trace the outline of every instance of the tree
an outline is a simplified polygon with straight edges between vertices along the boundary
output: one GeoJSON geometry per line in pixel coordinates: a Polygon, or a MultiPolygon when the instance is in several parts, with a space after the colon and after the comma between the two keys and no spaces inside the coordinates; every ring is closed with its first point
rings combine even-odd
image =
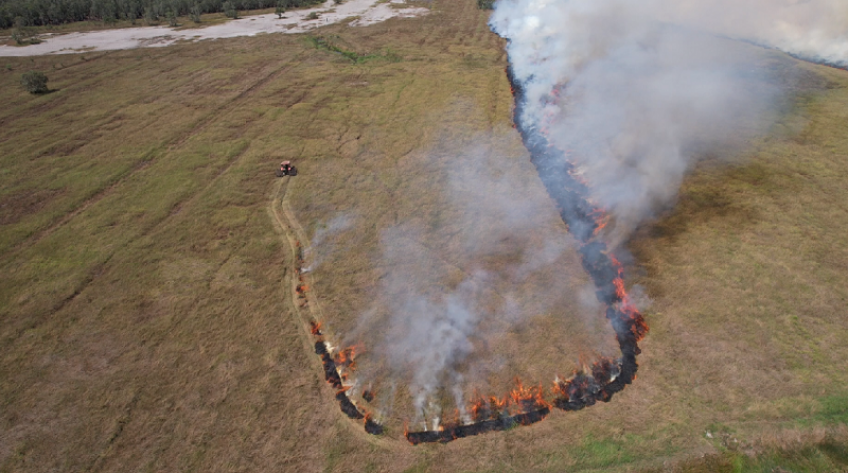
{"type": "Polygon", "coordinates": [[[288,6],[288,0],[278,0],[276,4],[276,7],[275,12],[278,16],[278,18],[282,18],[282,15],[285,13],[288,6]]]}
{"type": "Polygon", "coordinates": [[[145,21],[148,25],[155,24],[158,20],[158,16],[155,11],[153,7],[144,7],[143,17],[145,21]]]}
{"type": "Polygon", "coordinates": [[[25,41],[30,35],[27,27],[27,23],[25,18],[18,16],[15,20],[15,27],[11,35],[12,39],[19,45],[23,45],[25,41]]]}
{"type": "Polygon", "coordinates": [[[195,3],[192,7],[190,11],[190,16],[191,20],[195,23],[201,23],[201,16],[202,12],[201,8],[199,4],[195,3]]]}
{"type": "Polygon", "coordinates": [[[226,16],[233,19],[238,19],[238,12],[236,9],[235,5],[232,1],[228,0],[222,4],[222,8],[226,16]]]}
{"type": "Polygon", "coordinates": [[[23,17],[17,17],[15,20],[15,27],[11,33],[11,37],[18,45],[37,44],[41,42],[37,35],[29,26],[30,23],[23,17]]]}
{"type": "Polygon", "coordinates": [[[92,18],[97,18],[106,23],[108,23],[116,21],[118,17],[117,13],[117,8],[115,2],[111,0],[92,0],[91,3],[89,15],[92,18]]]}
{"type": "Polygon", "coordinates": [[[41,94],[49,92],[47,85],[48,79],[45,74],[35,71],[25,72],[21,77],[21,84],[26,90],[32,94],[41,94]]]}
{"type": "Polygon", "coordinates": [[[117,10],[121,19],[129,22],[134,25],[136,24],[136,20],[139,18],[142,11],[142,4],[140,0],[116,0],[117,10]]]}
{"type": "Polygon", "coordinates": [[[168,22],[170,27],[175,27],[179,26],[178,23],[176,14],[173,9],[169,10],[168,9],[167,16],[168,22]]]}

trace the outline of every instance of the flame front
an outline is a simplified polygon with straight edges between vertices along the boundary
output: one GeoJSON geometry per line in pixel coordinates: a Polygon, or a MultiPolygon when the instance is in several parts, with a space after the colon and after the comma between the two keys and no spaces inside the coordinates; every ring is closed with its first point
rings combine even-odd
{"type": "MultiPolygon", "coordinates": [[[[568,154],[557,149],[546,137],[547,127],[543,122],[538,130],[523,128],[515,118],[514,123],[531,155],[531,161],[539,170],[543,183],[554,200],[568,229],[580,244],[579,251],[582,264],[594,283],[598,299],[606,308],[605,314],[614,329],[621,354],[619,359],[600,358],[589,366],[583,366],[567,379],[555,378],[551,392],[554,397],[553,402],[547,402],[541,385],[525,387],[517,378],[515,388],[502,398],[491,396],[485,399],[476,392],[468,407],[473,423],[462,425],[458,422],[440,425],[438,430],[410,432],[405,428],[405,436],[413,445],[425,442],[448,442],[454,439],[495,430],[502,430],[516,424],[527,425],[545,419],[552,406],[567,411],[579,410],[599,402],[609,402],[614,394],[622,390],[635,379],[638,367],[636,356],[641,352],[638,345],[649,329],[641,314],[628,296],[625,287],[623,265],[609,250],[603,239],[603,231],[610,222],[609,213],[588,198],[590,184],[584,177],[583,172],[567,160],[568,154]]],[[[514,117],[520,117],[524,101],[524,90],[507,68],[511,91],[515,99],[514,117]]],[[[558,97],[564,85],[558,85],[549,95],[554,99],[558,97]]]]}

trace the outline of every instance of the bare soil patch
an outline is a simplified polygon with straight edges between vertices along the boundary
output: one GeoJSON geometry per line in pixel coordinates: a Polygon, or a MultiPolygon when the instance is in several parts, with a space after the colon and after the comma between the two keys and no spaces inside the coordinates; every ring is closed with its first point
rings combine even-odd
{"type": "Polygon", "coordinates": [[[376,0],[348,0],[338,5],[329,0],[323,6],[315,8],[289,11],[279,18],[274,14],[255,15],[202,27],[185,29],[156,26],[57,34],[48,33],[39,36],[40,43],[22,47],[0,45],[0,56],[29,56],[51,54],[67,54],[140,48],[165,47],[181,41],[197,41],[275,33],[302,33],[351,19],[350,26],[366,26],[385,21],[392,17],[406,18],[428,14],[429,9],[417,6],[408,6],[396,0],[392,5],[376,0]],[[318,14],[317,19],[310,19],[309,14],[318,14]]]}

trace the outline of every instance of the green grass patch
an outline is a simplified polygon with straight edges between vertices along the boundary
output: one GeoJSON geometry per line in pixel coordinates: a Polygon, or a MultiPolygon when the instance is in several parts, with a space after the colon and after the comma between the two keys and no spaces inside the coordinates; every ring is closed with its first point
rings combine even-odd
{"type": "Polygon", "coordinates": [[[708,455],[700,459],[685,461],[668,470],[644,470],[643,473],[649,473],[663,471],[678,473],[831,473],[848,471],[848,447],[844,443],[829,439],[810,446],[781,449],[773,449],[757,454],[747,454],[735,452],[731,452],[715,455],[708,455]]]}
{"type": "Polygon", "coordinates": [[[633,445],[635,440],[635,436],[629,436],[621,440],[615,439],[595,439],[590,435],[581,445],[571,452],[576,460],[576,467],[582,469],[605,468],[614,465],[624,464],[632,462],[635,457],[629,449],[628,445],[633,445]]]}
{"type": "Polygon", "coordinates": [[[316,49],[322,50],[337,54],[349,60],[355,64],[360,64],[368,61],[377,60],[383,60],[391,62],[399,62],[402,58],[388,47],[384,51],[377,53],[359,53],[355,51],[341,47],[337,43],[342,39],[337,35],[328,36],[314,35],[306,35],[305,40],[316,49]]]}
{"type": "Polygon", "coordinates": [[[819,411],[814,415],[814,419],[820,421],[828,423],[848,424],[848,395],[835,395],[822,398],[819,402],[821,407],[819,411]]]}

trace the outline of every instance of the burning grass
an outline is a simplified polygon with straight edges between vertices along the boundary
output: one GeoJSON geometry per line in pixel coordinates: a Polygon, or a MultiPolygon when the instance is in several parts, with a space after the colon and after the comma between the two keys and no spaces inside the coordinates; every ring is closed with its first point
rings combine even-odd
{"type": "MultiPolygon", "coordinates": [[[[607,246],[599,234],[608,221],[603,209],[593,208],[588,199],[587,184],[574,170],[569,161],[556,158],[559,151],[548,144],[544,129],[539,132],[519,127],[519,131],[535,165],[552,198],[556,201],[561,216],[572,234],[581,244],[578,250],[584,268],[594,282],[598,301],[606,306],[606,316],[614,329],[621,354],[617,361],[603,358],[595,362],[590,369],[575,372],[570,379],[556,381],[553,390],[555,397],[553,406],[566,411],[576,411],[593,405],[598,401],[609,402],[614,394],[621,391],[635,380],[638,367],[635,357],[641,353],[638,345],[649,329],[641,314],[629,299],[625,290],[622,264],[607,250],[607,246]]],[[[517,387],[503,401],[493,397],[487,401],[479,398],[471,403],[472,423],[449,422],[433,431],[406,432],[405,437],[414,445],[427,442],[445,442],[482,433],[510,428],[515,425],[529,425],[543,420],[550,411],[550,404],[544,400],[542,388],[524,388],[520,380],[516,380],[517,387]]],[[[524,103],[524,84],[518,83],[508,68],[511,89],[516,101],[515,115],[519,115],[524,103]]]]}
{"type": "MultiPolygon", "coordinates": [[[[340,410],[350,419],[363,421],[366,433],[373,435],[379,435],[383,433],[383,426],[376,422],[370,413],[359,407],[352,401],[348,393],[354,385],[351,374],[356,370],[356,356],[363,351],[363,346],[353,346],[341,349],[334,349],[325,339],[325,334],[321,331],[322,323],[311,319],[310,324],[310,332],[315,339],[314,350],[321,360],[325,381],[336,391],[335,398],[339,405],[340,410]]],[[[304,279],[303,266],[304,262],[302,248],[299,241],[295,243],[297,249],[294,261],[295,265],[294,272],[299,276],[295,291],[302,307],[308,305],[311,295],[308,291],[308,286],[304,279]]]]}
{"type": "MultiPolygon", "coordinates": [[[[10,69],[0,71],[4,203],[17,204],[16,195],[50,191],[50,203],[40,208],[20,206],[20,217],[2,227],[0,394],[0,469],[15,471],[159,470],[230,471],[478,471],[482,472],[673,471],[732,471],[736,460],[751,468],[844,471],[844,434],[831,441],[800,436],[797,443],[777,442],[760,451],[728,453],[710,469],[688,460],[722,452],[722,445],[704,436],[709,426],[720,423],[745,445],[776,431],[844,424],[848,327],[844,315],[846,264],[846,120],[848,80],[842,72],[775,59],[786,70],[808,69],[810,77],[787,88],[804,93],[741,165],[727,167],[725,155],[697,167],[684,184],[677,206],[638,233],[631,248],[644,272],[628,272],[627,284],[642,283],[655,302],[650,311],[651,333],[639,358],[639,381],[607,403],[565,415],[548,414],[547,421],[432,448],[411,448],[403,436],[402,419],[388,418],[382,439],[364,434],[369,418],[348,422],[323,377],[312,337],[294,320],[290,287],[281,296],[281,270],[292,256],[266,217],[273,168],[282,158],[304,163],[291,199],[299,221],[312,230],[341,210],[360,215],[353,240],[313,273],[327,327],[338,330],[370,303],[367,288],[385,274],[363,255],[377,250],[373,228],[431,214],[433,187],[457,161],[450,149],[435,158],[409,151],[431,147],[444,136],[459,140],[507,123],[512,104],[500,45],[473,2],[435,2],[431,17],[336,32],[366,51],[397,50],[403,62],[370,61],[363,66],[304,46],[296,37],[272,35],[145,50],[5,60],[10,69]],[[21,72],[44,69],[59,92],[31,98],[17,87],[21,72]],[[486,58],[487,68],[468,68],[465,55],[486,58]]],[[[545,389],[558,367],[529,362],[578,359],[553,330],[563,324],[540,309],[532,323],[539,331],[520,328],[495,341],[499,356],[509,361],[493,386],[508,386],[515,373],[545,389]]],[[[510,150],[509,183],[544,191],[536,180],[517,133],[511,131],[498,147],[510,150]]],[[[422,240],[455,262],[451,228],[422,240]]],[[[356,358],[361,371],[373,351],[356,358]]],[[[373,401],[389,393],[375,388],[373,401]]],[[[582,269],[577,257],[566,266],[582,269]]]]}

